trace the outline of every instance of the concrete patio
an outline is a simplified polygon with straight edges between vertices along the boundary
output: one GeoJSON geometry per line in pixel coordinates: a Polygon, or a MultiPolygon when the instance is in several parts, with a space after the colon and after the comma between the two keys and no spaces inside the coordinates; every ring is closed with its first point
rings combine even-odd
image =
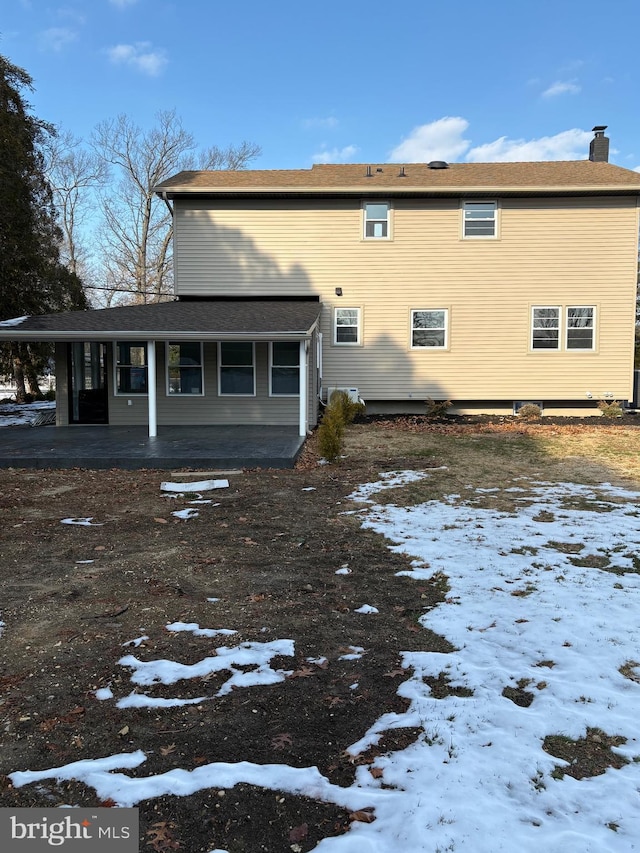
{"type": "Polygon", "coordinates": [[[69,468],[103,469],[118,468],[131,470],[144,468],[160,469],[224,470],[246,468],[292,468],[305,441],[296,427],[270,426],[159,426],[157,436],[150,439],[146,426],[128,427],[93,425],[60,427],[52,426],[11,426],[0,428],[0,468],[64,469],[69,468]]]}

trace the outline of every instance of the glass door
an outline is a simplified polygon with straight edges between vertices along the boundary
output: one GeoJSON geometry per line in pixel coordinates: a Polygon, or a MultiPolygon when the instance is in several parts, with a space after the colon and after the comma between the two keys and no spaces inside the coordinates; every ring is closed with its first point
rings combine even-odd
{"type": "Polygon", "coordinates": [[[71,424],[108,424],[107,386],[106,379],[106,344],[94,342],[75,342],[69,345],[69,419],[71,424]]]}

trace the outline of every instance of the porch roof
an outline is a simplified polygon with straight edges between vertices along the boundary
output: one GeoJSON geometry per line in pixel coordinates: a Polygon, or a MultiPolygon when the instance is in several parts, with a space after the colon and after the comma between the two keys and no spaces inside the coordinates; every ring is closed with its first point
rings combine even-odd
{"type": "Polygon", "coordinates": [[[282,300],[275,299],[213,300],[182,300],[161,303],[28,316],[0,322],[0,341],[23,341],[126,340],[149,339],[180,341],[189,340],[302,340],[310,337],[319,320],[321,304],[317,299],[282,300]]]}

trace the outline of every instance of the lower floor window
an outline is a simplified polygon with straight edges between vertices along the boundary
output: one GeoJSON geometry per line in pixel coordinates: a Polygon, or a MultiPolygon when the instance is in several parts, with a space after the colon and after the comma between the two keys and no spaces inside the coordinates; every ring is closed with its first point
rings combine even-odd
{"type": "Polygon", "coordinates": [[[593,350],[595,346],[595,306],[569,306],[564,309],[560,306],[541,306],[532,308],[531,349],[536,350],[560,350],[564,339],[565,350],[593,350]]]}
{"type": "Polygon", "coordinates": [[[115,382],[117,394],[147,394],[148,390],[147,347],[145,342],[115,342],[115,382]]]}
{"type": "Polygon", "coordinates": [[[447,331],[448,309],[423,309],[411,311],[411,348],[447,348],[447,331]]]}
{"type": "Polygon", "coordinates": [[[201,395],[203,391],[202,345],[198,342],[182,342],[178,343],[168,342],[167,347],[167,387],[169,395],[201,395]]]}
{"type": "Polygon", "coordinates": [[[272,342],[271,347],[271,395],[295,396],[300,394],[300,344],[296,342],[272,342]]]}
{"type": "Polygon", "coordinates": [[[255,395],[254,346],[252,342],[243,342],[221,342],[219,346],[219,394],[224,395],[240,395],[251,396],[255,395]]]}
{"type": "Polygon", "coordinates": [[[593,306],[576,306],[567,308],[567,320],[566,343],[567,349],[577,349],[590,350],[594,349],[594,332],[595,310],[593,306]]]}
{"type": "Polygon", "coordinates": [[[334,343],[340,345],[359,345],[361,342],[361,308],[336,308],[334,315],[334,343]]]}

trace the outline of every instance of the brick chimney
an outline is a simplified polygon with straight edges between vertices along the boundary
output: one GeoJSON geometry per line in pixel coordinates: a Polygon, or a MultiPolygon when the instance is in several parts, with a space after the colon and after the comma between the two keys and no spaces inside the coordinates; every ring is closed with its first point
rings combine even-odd
{"type": "Polygon", "coordinates": [[[608,126],[595,126],[593,130],[595,134],[594,138],[591,140],[589,150],[589,160],[595,162],[608,162],[609,152],[609,139],[603,134],[608,126]]]}

